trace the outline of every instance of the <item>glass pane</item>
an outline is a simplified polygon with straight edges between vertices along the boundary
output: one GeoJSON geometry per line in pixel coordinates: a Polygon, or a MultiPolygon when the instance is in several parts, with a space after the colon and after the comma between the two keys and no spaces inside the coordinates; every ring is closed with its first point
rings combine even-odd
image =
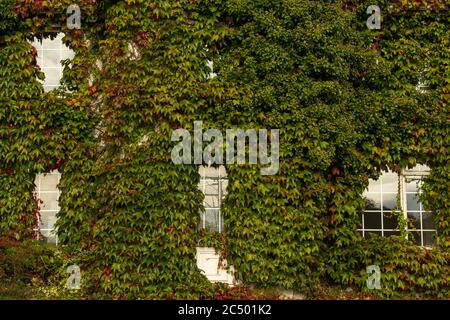
{"type": "Polygon", "coordinates": [[[399,236],[401,235],[400,231],[384,231],[384,236],[399,236]]]}
{"type": "Polygon", "coordinates": [[[416,229],[421,229],[420,220],[420,213],[418,212],[408,212],[407,215],[408,220],[410,220],[410,222],[408,224],[409,227],[412,222],[413,227],[416,229]]]}
{"type": "Polygon", "coordinates": [[[421,242],[421,237],[420,232],[416,231],[413,231],[409,233],[409,239],[413,240],[413,242],[417,245],[422,245],[421,242]]]}
{"type": "Polygon", "coordinates": [[[396,198],[397,194],[395,193],[387,193],[389,194],[384,194],[382,195],[383,203],[383,210],[390,210],[394,209],[396,202],[396,198]]]}
{"type": "Polygon", "coordinates": [[[40,193],[39,198],[44,202],[40,204],[41,211],[42,210],[53,210],[57,211],[59,210],[58,199],[58,193],[51,192],[53,193],[40,193]]]}
{"type": "Polygon", "coordinates": [[[62,50],[61,53],[61,60],[69,59],[73,59],[75,55],[75,52],[71,50],[62,50]]]}
{"type": "Polygon", "coordinates": [[[381,178],[382,182],[382,192],[397,192],[398,188],[398,175],[395,173],[384,173],[381,178]]]}
{"type": "Polygon", "coordinates": [[[381,195],[378,193],[367,193],[363,195],[365,201],[366,209],[367,210],[380,210],[381,208],[381,195]]]}
{"type": "Polygon", "coordinates": [[[61,65],[60,60],[61,62],[60,51],[58,50],[47,50],[43,49],[40,53],[42,53],[43,60],[43,64],[40,68],[55,68],[59,69],[60,65],[61,65]]]}
{"type": "Polygon", "coordinates": [[[56,243],[56,234],[53,230],[51,231],[41,231],[41,240],[48,243],[56,243]]]}
{"type": "Polygon", "coordinates": [[[48,174],[46,175],[41,175],[40,180],[40,191],[57,191],[57,185],[59,181],[59,175],[55,174],[48,174]]]}
{"type": "Polygon", "coordinates": [[[54,212],[42,212],[40,213],[41,219],[41,223],[40,228],[43,229],[53,229],[56,221],[56,216],[57,212],[56,211],[54,212]]]}
{"type": "Polygon", "coordinates": [[[220,230],[222,232],[226,231],[223,217],[221,213],[222,212],[219,212],[219,216],[220,230]]]}
{"type": "Polygon", "coordinates": [[[219,208],[219,200],[218,196],[205,196],[204,203],[204,207],[207,208],[219,208]]]}
{"type": "Polygon", "coordinates": [[[364,214],[364,219],[365,229],[381,229],[381,213],[373,212],[367,212],[365,213],[364,214]]]}
{"type": "Polygon", "coordinates": [[[372,192],[376,193],[381,192],[381,181],[379,180],[374,180],[370,179],[369,182],[368,188],[368,192],[372,192]]]}
{"type": "Polygon", "coordinates": [[[419,211],[420,209],[420,207],[417,194],[408,194],[406,195],[407,199],[407,210],[415,211],[419,211]]]}
{"type": "Polygon", "coordinates": [[[205,215],[205,228],[210,231],[215,232],[219,231],[219,211],[217,210],[206,210],[205,215]]]}
{"type": "Polygon", "coordinates": [[[44,85],[49,85],[58,86],[60,82],[61,74],[60,69],[58,68],[42,68],[42,70],[45,74],[45,80],[44,85]]]}
{"type": "Polygon", "coordinates": [[[414,181],[407,182],[406,185],[406,192],[410,192],[415,193],[418,191],[418,184],[419,180],[412,180],[414,181]]]}
{"type": "Polygon", "coordinates": [[[434,219],[434,215],[430,212],[424,212],[423,211],[422,216],[423,229],[435,229],[434,219]]]}
{"type": "Polygon", "coordinates": [[[426,246],[431,246],[435,245],[435,242],[436,232],[430,232],[424,231],[423,234],[423,245],[426,246]]]}
{"type": "Polygon", "coordinates": [[[393,229],[397,228],[398,223],[398,219],[396,214],[391,212],[384,212],[383,215],[383,225],[384,229],[393,229]]]}
{"type": "Polygon", "coordinates": [[[219,192],[219,185],[218,180],[206,180],[205,183],[205,189],[204,191],[205,195],[213,195],[218,196],[219,192]]]}

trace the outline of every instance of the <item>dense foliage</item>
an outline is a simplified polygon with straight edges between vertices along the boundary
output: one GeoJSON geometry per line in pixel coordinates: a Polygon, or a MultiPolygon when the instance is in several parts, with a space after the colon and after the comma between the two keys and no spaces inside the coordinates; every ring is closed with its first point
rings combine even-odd
{"type": "MultiPolygon", "coordinates": [[[[231,92],[239,92],[210,113],[224,126],[280,128],[280,173],[271,177],[259,176],[255,167],[228,166],[230,186],[225,206],[229,261],[238,267],[238,276],[245,282],[265,286],[281,285],[301,290],[310,282],[316,282],[326,274],[339,283],[364,285],[366,260],[358,254],[364,250],[377,250],[376,242],[385,250],[375,262],[382,266],[386,293],[398,289],[399,274],[392,275],[390,265],[400,264],[403,272],[415,274],[404,267],[417,262],[413,259],[389,261],[389,256],[398,254],[398,248],[390,240],[378,239],[368,244],[355,232],[364,204],[360,196],[367,185],[369,177],[376,178],[387,167],[399,173],[402,167],[423,163],[434,168],[428,180],[438,182],[425,185],[427,203],[434,211],[441,226],[446,226],[449,211],[448,200],[448,61],[448,14],[436,15],[436,11],[408,12],[409,8],[394,6],[385,15],[384,29],[376,34],[365,27],[365,9],[370,5],[322,1],[228,1],[226,11],[230,25],[234,30],[220,52],[215,68],[224,86],[232,86],[231,92]],[[430,87],[426,95],[416,89],[420,79],[430,87]],[[442,195],[439,201],[430,200],[432,196],[442,195]],[[414,46],[422,46],[419,53],[414,46]]],[[[448,256],[437,248],[433,272],[438,280],[412,282],[412,286],[432,283],[436,290],[448,295],[448,256]]],[[[413,244],[401,239],[405,251],[414,250],[413,244]]],[[[440,242],[446,243],[445,232],[440,232],[440,242]]]]}
{"type": "Polygon", "coordinates": [[[432,296],[448,297],[450,268],[450,168],[448,155],[450,72],[450,1],[383,1],[383,29],[369,31],[366,26],[368,1],[284,0],[78,1],[82,14],[82,29],[68,30],[66,9],[73,1],[1,0],[0,35],[0,237],[22,241],[32,236],[40,203],[33,194],[35,174],[57,169],[62,173],[58,229],[60,242],[75,255],[84,275],[83,289],[87,296],[121,298],[196,298],[215,297],[211,286],[195,265],[195,245],[215,242],[236,272],[236,277],[245,284],[303,290],[316,287],[323,279],[339,285],[364,287],[366,265],[380,264],[384,293],[415,291],[432,296]],[[203,194],[197,189],[199,178],[196,165],[174,165],[170,158],[172,130],[183,127],[191,131],[193,122],[202,119],[205,127],[280,129],[280,169],[277,175],[261,176],[258,166],[227,165],[229,185],[224,207],[226,232],[219,237],[197,232],[203,194]],[[424,186],[423,203],[435,213],[439,236],[436,248],[427,252],[401,237],[362,239],[356,231],[364,205],[361,195],[370,178],[375,178],[386,168],[397,171],[420,162],[433,168],[424,186]],[[36,63],[36,54],[28,40],[55,36],[55,32],[65,32],[64,41],[76,54],[66,65],[61,88],[45,94],[38,80],[44,78],[36,63]],[[217,77],[208,77],[207,59],[213,61],[217,77]],[[427,84],[427,92],[417,90],[418,82],[427,84]]]}

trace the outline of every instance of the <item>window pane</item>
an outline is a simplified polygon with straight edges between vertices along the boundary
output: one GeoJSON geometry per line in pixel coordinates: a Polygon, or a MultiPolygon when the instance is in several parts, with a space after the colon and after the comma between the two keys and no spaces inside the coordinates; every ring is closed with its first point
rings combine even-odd
{"type": "Polygon", "coordinates": [[[416,245],[422,245],[421,242],[421,236],[419,231],[411,231],[409,235],[409,239],[413,240],[416,245]]]}
{"type": "Polygon", "coordinates": [[[41,240],[48,243],[56,243],[56,235],[54,231],[52,230],[45,230],[41,231],[41,236],[42,234],[41,240]],[[43,240],[42,238],[43,236],[43,240]]]}
{"type": "Polygon", "coordinates": [[[430,212],[424,212],[423,211],[422,216],[423,229],[435,229],[434,218],[432,213],[430,212]]]}
{"type": "Polygon", "coordinates": [[[219,208],[219,200],[217,196],[205,196],[204,201],[204,207],[207,208],[219,208]]]}
{"type": "Polygon", "coordinates": [[[42,212],[40,213],[41,219],[41,223],[40,228],[43,229],[53,229],[54,225],[56,221],[56,216],[57,212],[56,211],[54,212],[42,212]]]}
{"type": "Polygon", "coordinates": [[[55,174],[48,174],[46,175],[41,175],[40,178],[40,185],[39,187],[40,191],[57,191],[57,185],[59,181],[59,175],[55,174]]]}
{"type": "Polygon", "coordinates": [[[73,59],[75,56],[75,52],[71,50],[61,50],[61,57],[62,59],[60,60],[73,59]]]}
{"type": "Polygon", "coordinates": [[[424,231],[423,234],[423,245],[426,246],[431,246],[435,245],[435,242],[436,232],[432,231],[433,232],[424,231]]]}
{"type": "Polygon", "coordinates": [[[47,50],[45,49],[41,51],[43,59],[43,63],[42,68],[55,68],[59,70],[60,60],[61,60],[60,55],[60,50],[47,50]]]}
{"type": "Polygon", "coordinates": [[[366,210],[381,210],[381,195],[376,193],[366,193],[364,196],[365,203],[366,207],[366,210]]]}
{"type": "Polygon", "coordinates": [[[408,220],[410,220],[410,224],[412,223],[415,229],[416,229],[420,230],[421,226],[420,225],[420,213],[418,212],[408,212],[407,215],[408,220]]]}
{"type": "Polygon", "coordinates": [[[365,229],[381,229],[381,213],[367,212],[365,214],[364,212],[364,217],[365,229]]]}
{"type": "Polygon", "coordinates": [[[204,194],[207,195],[213,195],[218,196],[219,192],[219,185],[218,180],[206,180],[205,183],[205,187],[204,194]]]}
{"type": "Polygon", "coordinates": [[[208,209],[205,213],[205,228],[213,232],[218,232],[219,230],[219,222],[220,224],[219,217],[219,210],[212,209],[208,209]]]}
{"type": "Polygon", "coordinates": [[[419,211],[420,209],[420,207],[417,194],[407,194],[406,199],[407,197],[407,210],[410,211],[419,211]]]}
{"type": "Polygon", "coordinates": [[[47,86],[59,86],[61,77],[61,74],[60,69],[56,68],[49,68],[43,67],[42,70],[45,74],[45,81],[44,85],[47,86]]]}
{"type": "Polygon", "coordinates": [[[384,231],[384,236],[400,236],[401,234],[401,232],[399,231],[384,231]]]}
{"type": "Polygon", "coordinates": [[[382,192],[397,192],[398,188],[398,176],[396,173],[392,173],[388,172],[390,173],[384,173],[381,178],[382,182],[382,192]]]}
{"type": "Polygon", "coordinates": [[[406,192],[410,192],[415,193],[419,190],[419,180],[413,180],[411,181],[406,183],[406,192]]]}
{"type": "Polygon", "coordinates": [[[384,229],[393,229],[397,228],[398,223],[398,219],[396,214],[391,212],[384,212],[383,215],[383,223],[384,229]]]}
{"type": "Polygon", "coordinates": [[[384,194],[382,195],[383,203],[383,209],[386,210],[390,210],[394,209],[396,202],[396,193],[387,193],[389,194],[384,194]]]}
{"type": "Polygon", "coordinates": [[[370,179],[369,182],[368,188],[368,192],[378,193],[381,192],[381,181],[379,180],[374,180],[370,179]]]}
{"type": "Polygon", "coordinates": [[[58,193],[54,192],[50,193],[41,193],[40,195],[40,199],[43,201],[41,205],[40,206],[41,210],[53,210],[57,211],[59,210],[58,199],[58,193]]]}

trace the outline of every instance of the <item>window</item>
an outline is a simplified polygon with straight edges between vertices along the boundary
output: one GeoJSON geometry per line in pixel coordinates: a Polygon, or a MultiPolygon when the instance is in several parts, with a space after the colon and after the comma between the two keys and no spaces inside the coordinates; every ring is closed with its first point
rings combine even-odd
{"type": "Polygon", "coordinates": [[[38,239],[57,244],[58,241],[54,226],[56,220],[56,216],[59,210],[59,206],[58,201],[60,193],[57,187],[60,179],[60,175],[58,171],[54,171],[47,174],[37,174],[35,181],[36,190],[35,192],[36,196],[40,201],[39,205],[40,207],[40,216],[38,220],[39,228],[34,229],[38,239]]]}
{"type": "Polygon", "coordinates": [[[434,217],[432,212],[426,210],[419,200],[419,196],[421,193],[421,184],[422,186],[421,176],[414,172],[405,172],[404,177],[404,190],[405,188],[404,206],[409,221],[411,225],[409,228],[411,232],[410,234],[414,237],[416,244],[423,246],[432,246],[437,232],[434,223],[434,217]]]}
{"type": "Polygon", "coordinates": [[[425,78],[425,72],[426,74],[429,70],[430,69],[426,68],[421,72],[420,72],[418,84],[416,86],[416,90],[421,93],[427,93],[430,89],[430,88],[425,78]]]}
{"type": "Polygon", "coordinates": [[[70,59],[74,57],[74,52],[64,45],[62,41],[64,34],[60,33],[53,40],[48,38],[44,39],[40,42],[36,40],[31,43],[37,49],[37,64],[40,66],[41,70],[45,75],[45,80],[43,83],[44,90],[47,92],[58,87],[59,87],[63,71],[63,67],[60,60],[70,59]]]}
{"type": "Polygon", "coordinates": [[[215,232],[221,232],[224,230],[223,219],[221,211],[221,204],[226,192],[228,182],[225,167],[223,166],[216,167],[202,166],[199,169],[200,178],[199,189],[205,194],[204,203],[205,211],[201,213],[200,228],[215,232]]]}
{"type": "MultiPolygon", "coordinates": [[[[226,171],[224,166],[215,167],[207,166],[199,166],[200,179],[199,188],[204,194],[204,211],[200,213],[201,217],[199,227],[214,232],[220,232],[224,231],[223,217],[221,211],[221,204],[226,194],[228,182],[226,171]]],[[[225,269],[226,264],[226,260],[221,260],[220,255],[215,248],[209,247],[196,247],[197,251],[196,258],[198,267],[211,282],[218,282],[227,283],[231,285],[235,284],[234,273],[234,269],[231,265],[229,270],[225,269]]]]}
{"type": "MultiPolygon", "coordinates": [[[[37,175],[35,181],[35,192],[36,196],[40,201],[40,216],[38,222],[38,227],[34,230],[38,239],[48,242],[57,244],[58,241],[55,228],[56,216],[59,210],[58,200],[60,193],[57,187],[60,177],[59,172],[55,171],[50,173],[37,175]]],[[[62,77],[63,69],[61,60],[70,59],[74,57],[74,52],[64,45],[62,41],[64,34],[60,33],[53,39],[46,38],[41,41],[36,40],[31,43],[37,50],[37,63],[45,75],[45,80],[43,83],[44,90],[47,92],[60,86],[60,81],[62,77]]]]}
{"type": "Polygon", "coordinates": [[[366,207],[365,211],[362,217],[362,235],[365,236],[369,233],[377,234],[381,236],[386,236],[394,234],[399,234],[398,229],[396,232],[397,222],[391,210],[395,209],[398,185],[398,175],[390,172],[389,173],[385,173],[376,181],[370,180],[367,192],[365,192],[363,196],[365,201],[366,207]]]}
{"type": "Polygon", "coordinates": [[[421,191],[421,178],[428,173],[429,169],[424,166],[417,166],[410,170],[404,170],[401,175],[390,172],[384,172],[378,180],[370,180],[368,188],[363,195],[366,205],[362,218],[359,231],[364,237],[372,233],[382,236],[399,235],[398,222],[394,210],[396,209],[398,188],[400,184],[400,206],[404,214],[404,217],[408,219],[408,235],[414,238],[416,244],[423,246],[432,246],[434,243],[434,238],[436,234],[436,229],[434,225],[432,212],[425,210],[419,200],[419,196],[421,191]]]}

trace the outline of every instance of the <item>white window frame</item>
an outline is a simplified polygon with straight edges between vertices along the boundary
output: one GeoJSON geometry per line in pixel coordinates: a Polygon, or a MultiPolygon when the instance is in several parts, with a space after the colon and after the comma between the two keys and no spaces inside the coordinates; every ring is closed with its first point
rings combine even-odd
{"type": "MultiPolygon", "coordinates": [[[[39,209],[39,213],[37,216],[37,220],[38,226],[32,230],[36,233],[36,239],[40,241],[40,232],[45,231],[43,232],[48,232],[48,235],[55,238],[55,244],[58,245],[58,239],[57,230],[55,227],[51,228],[41,228],[42,221],[41,218],[41,213],[54,213],[55,219],[55,223],[57,219],[57,214],[59,213],[60,209],[58,204],[57,209],[39,209]]],[[[41,190],[41,183],[42,179],[49,175],[54,175],[58,176],[58,184],[60,179],[60,173],[56,170],[51,172],[43,174],[37,174],[35,181],[36,187],[34,192],[37,198],[41,199],[43,194],[57,194],[57,201],[59,201],[60,191],[58,187],[55,188],[55,190],[41,190]]],[[[38,205],[41,206],[40,202],[38,205]]]]}
{"type": "MultiPolygon", "coordinates": [[[[222,203],[227,192],[222,192],[223,188],[224,182],[228,183],[228,179],[226,173],[225,167],[221,166],[217,169],[218,173],[217,177],[206,177],[206,169],[210,166],[203,166],[203,170],[200,166],[199,171],[203,171],[203,174],[200,173],[200,189],[205,196],[204,205],[204,211],[201,212],[201,229],[206,229],[206,215],[208,210],[214,210],[218,212],[218,230],[215,232],[222,233],[224,228],[223,227],[224,223],[223,216],[221,208],[222,203]],[[206,193],[207,181],[217,181],[218,186],[217,205],[213,207],[207,207],[206,198],[206,193]]],[[[207,196],[212,196],[211,194],[207,196]]]]}
{"type": "MultiPolygon", "coordinates": [[[[430,169],[425,166],[419,165],[411,169],[403,169],[398,178],[400,186],[400,201],[404,219],[408,219],[407,199],[407,195],[412,192],[407,192],[406,186],[409,181],[420,181],[429,174],[430,169]]],[[[361,217],[361,227],[356,230],[361,233],[364,238],[367,232],[381,232],[381,236],[389,236],[384,234],[387,232],[400,232],[400,229],[388,229],[384,228],[383,210],[380,214],[381,222],[381,229],[369,229],[365,228],[365,214],[369,212],[377,213],[377,210],[365,210],[361,217]]],[[[423,229],[423,219],[422,214],[430,211],[425,211],[421,203],[419,201],[420,209],[413,211],[420,214],[420,229],[410,229],[407,227],[406,231],[420,233],[420,246],[425,247],[430,247],[428,246],[424,246],[424,232],[433,232],[437,233],[437,229],[423,229]]],[[[383,190],[383,184],[381,184],[380,194],[382,200],[383,190]]]]}
{"type": "Polygon", "coordinates": [[[32,46],[34,46],[38,54],[36,59],[39,66],[41,70],[46,76],[44,81],[38,80],[41,82],[45,92],[47,92],[58,88],[61,84],[60,82],[62,78],[63,72],[63,66],[61,63],[61,61],[66,59],[73,58],[75,53],[63,43],[62,39],[65,35],[62,33],[58,33],[54,39],[46,38],[41,41],[35,39],[31,43],[32,46]],[[45,53],[47,52],[58,52],[58,56],[59,58],[58,62],[59,64],[55,66],[51,66],[47,65],[48,61],[46,60],[45,53]],[[49,82],[46,72],[48,70],[57,70],[59,75],[59,79],[57,84],[49,82]],[[51,45],[49,45],[49,42],[55,42],[51,45]]]}

